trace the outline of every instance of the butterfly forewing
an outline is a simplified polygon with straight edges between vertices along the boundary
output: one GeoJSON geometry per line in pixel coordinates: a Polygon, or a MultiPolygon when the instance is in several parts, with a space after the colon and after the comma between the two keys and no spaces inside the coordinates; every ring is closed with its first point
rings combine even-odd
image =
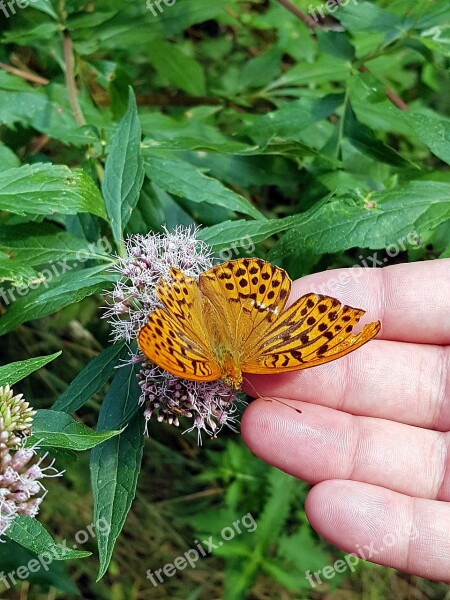
{"type": "Polygon", "coordinates": [[[201,275],[199,282],[200,289],[211,302],[224,321],[222,326],[230,329],[237,348],[243,357],[249,354],[249,348],[254,348],[256,343],[263,339],[267,331],[283,309],[287,300],[290,290],[291,282],[285,271],[258,258],[232,260],[212,268],[201,275]]]}
{"type": "Polygon", "coordinates": [[[172,269],[173,282],[162,282],[157,288],[158,296],[165,308],[158,308],[150,314],[148,322],[140,331],[138,335],[138,344],[145,356],[163,369],[168,371],[177,376],[187,379],[208,381],[218,379],[221,375],[220,367],[215,360],[208,341],[207,329],[203,319],[202,303],[197,283],[193,278],[184,275],[179,271],[172,269]]]}

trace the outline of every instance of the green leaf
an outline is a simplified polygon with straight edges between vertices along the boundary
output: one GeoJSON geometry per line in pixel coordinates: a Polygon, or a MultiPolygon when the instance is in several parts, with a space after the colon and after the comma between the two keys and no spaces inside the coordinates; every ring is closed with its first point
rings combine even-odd
{"type": "Polygon", "coordinates": [[[326,119],[342,104],[343,98],[343,94],[334,94],[319,100],[313,100],[306,98],[288,103],[277,110],[251,119],[250,124],[243,128],[243,133],[251,137],[254,141],[260,145],[266,145],[275,138],[280,138],[284,140],[302,141],[301,134],[314,123],[326,119]]]}
{"type": "Polygon", "coordinates": [[[76,411],[93,397],[104,386],[114,373],[119,361],[127,356],[128,350],[124,342],[113,345],[102,352],[89,363],[77,376],[54,404],[52,409],[68,413],[76,411]]]}
{"type": "Polygon", "coordinates": [[[188,56],[181,50],[177,44],[167,42],[163,40],[158,40],[158,42],[151,45],[148,54],[149,61],[158,72],[163,79],[168,79],[171,84],[191,95],[196,96],[205,95],[206,91],[205,80],[205,76],[202,68],[197,61],[188,56]]]}
{"type": "MultiPolygon", "coordinates": [[[[428,6],[426,11],[423,10],[423,6],[419,4],[413,6],[418,11],[418,19],[414,24],[417,29],[429,28],[440,25],[444,22],[448,22],[450,19],[450,6],[447,0],[435,0],[432,5],[428,6]]],[[[417,18],[415,14],[413,13],[414,17],[417,18]]]]}
{"type": "MultiPolygon", "coordinates": [[[[144,426],[142,414],[140,413],[133,417],[127,427],[121,434],[94,448],[91,453],[91,476],[94,501],[94,522],[104,521],[110,524],[109,535],[98,537],[100,561],[99,579],[105,574],[110,562],[115,543],[121,531],[135,495],[138,476],[141,465],[144,441],[144,426]]],[[[137,410],[140,388],[137,381],[135,364],[120,368],[102,404],[98,425],[98,431],[115,429],[120,427],[126,415],[137,410]]]]}
{"type": "Polygon", "coordinates": [[[49,561],[45,554],[41,562],[39,556],[10,539],[5,536],[4,542],[0,544],[0,561],[1,567],[7,578],[7,582],[13,585],[13,581],[6,574],[11,573],[16,574],[18,565],[22,566],[22,573],[32,585],[41,586],[52,587],[64,592],[68,595],[81,596],[77,587],[70,578],[67,572],[65,561],[55,561],[47,565],[44,564],[49,561]],[[23,573],[25,568],[28,572],[23,573]]]}
{"type": "Polygon", "coordinates": [[[133,7],[133,15],[127,14],[126,7],[121,5],[119,14],[101,27],[90,33],[89,44],[81,50],[89,54],[100,45],[103,49],[116,48],[132,50],[153,43],[158,43],[161,38],[181,33],[195,23],[202,23],[219,16],[229,5],[231,0],[197,0],[189,2],[179,0],[172,6],[166,6],[160,2],[161,11],[153,0],[154,13],[144,2],[138,11],[133,7]]]}
{"type": "Polygon", "coordinates": [[[450,164],[450,119],[430,109],[420,107],[411,109],[407,111],[400,110],[386,100],[380,102],[371,97],[370,85],[374,85],[372,78],[360,77],[352,83],[351,92],[351,104],[359,121],[374,129],[388,132],[401,134],[407,138],[417,138],[437,157],[450,164]]]}
{"type": "Polygon", "coordinates": [[[58,24],[53,22],[48,22],[35,25],[34,27],[23,29],[16,27],[10,32],[7,31],[3,33],[2,39],[2,43],[16,43],[19,45],[32,45],[33,43],[52,40],[57,35],[58,29],[58,24]]]}
{"type": "Polygon", "coordinates": [[[412,166],[416,166],[415,164],[401,156],[398,152],[381,142],[368,127],[358,122],[350,105],[346,107],[344,122],[344,134],[359,151],[379,161],[401,167],[412,166]]]}
{"type": "MultiPolygon", "coordinates": [[[[307,84],[316,85],[321,83],[340,82],[346,81],[350,78],[352,69],[351,62],[338,59],[334,59],[322,54],[316,61],[309,64],[303,61],[295,65],[280,77],[267,87],[267,90],[273,90],[281,87],[307,85],[307,84]]],[[[333,89],[330,84],[330,92],[333,89]]]]}
{"type": "Polygon", "coordinates": [[[39,289],[32,290],[25,296],[18,298],[10,307],[0,321],[0,335],[7,333],[19,325],[27,321],[40,318],[80,301],[87,296],[105,290],[117,277],[103,273],[105,267],[101,266],[66,273],[54,278],[50,278],[42,285],[46,287],[46,292],[39,289]]]}
{"type": "Polygon", "coordinates": [[[102,184],[102,190],[105,200],[107,212],[115,241],[119,246],[123,236],[123,231],[129,220],[132,212],[138,201],[144,177],[143,161],[140,148],[141,138],[141,128],[137,112],[136,101],[131,87],[129,93],[128,109],[119,126],[110,144],[108,156],[106,162],[104,178],[102,184]]]}
{"type": "Polygon", "coordinates": [[[419,109],[402,113],[400,118],[405,122],[410,129],[412,135],[417,136],[421,142],[425,144],[433,154],[450,165],[450,119],[433,112],[419,109]]]}
{"type": "Polygon", "coordinates": [[[12,150],[6,146],[0,143],[0,171],[4,171],[13,168],[20,167],[20,161],[16,154],[12,150]]]}
{"type": "Polygon", "coordinates": [[[60,260],[71,261],[71,266],[75,263],[79,264],[90,259],[108,262],[112,261],[111,256],[112,248],[106,237],[101,238],[95,243],[88,244],[86,240],[72,235],[46,223],[28,223],[17,225],[3,226],[0,230],[0,251],[4,252],[16,259],[26,263],[30,266],[42,265],[60,260]]]}
{"type": "Polygon", "coordinates": [[[57,14],[53,8],[52,3],[47,0],[33,0],[32,5],[31,3],[29,7],[47,14],[51,16],[56,20],[58,19],[58,15],[57,14]]]}
{"type": "Polygon", "coordinates": [[[365,1],[353,2],[353,3],[349,3],[345,6],[338,8],[334,15],[342,24],[348,30],[352,32],[364,32],[368,31],[377,32],[389,32],[395,29],[402,30],[402,21],[392,12],[378,6],[372,2],[365,1]]]}
{"type": "MultiPolygon", "coordinates": [[[[33,128],[65,143],[81,146],[98,142],[97,128],[105,127],[109,125],[104,112],[100,111],[82,96],[79,100],[86,119],[89,123],[95,123],[95,127],[91,125],[79,127],[74,118],[67,96],[66,86],[58,83],[51,83],[40,88],[35,88],[18,77],[9,74],[2,71],[0,75],[0,87],[2,98],[0,105],[0,122],[7,127],[14,129],[17,123],[33,128]]],[[[11,43],[18,43],[17,38],[18,31],[14,28],[11,32],[11,43]]],[[[59,27],[50,23],[50,29],[47,34],[54,39],[53,27],[59,27]]],[[[30,35],[30,30],[26,30],[24,35],[30,35]]],[[[37,30],[33,27],[34,35],[37,30]]]]}
{"type": "Polygon", "coordinates": [[[200,170],[186,162],[151,156],[145,156],[145,169],[148,177],[160,188],[174,195],[187,198],[192,202],[199,203],[204,202],[248,215],[258,219],[262,217],[261,213],[255,208],[243,197],[227,188],[217,180],[202,174],[200,170]]]}
{"type": "Polygon", "coordinates": [[[268,496],[262,513],[258,519],[257,527],[252,535],[252,541],[254,548],[252,553],[239,570],[228,569],[225,585],[225,598],[245,598],[248,591],[251,587],[270,545],[279,537],[281,529],[289,515],[293,492],[297,483],[295,479],[278,470],[272,470],[269,474],[268,486],[270,492],[268,496]]]}
{"type": "MultiPolygon", "coordinates": [[[[271,559],[271,560],[265,560],[262,565],[263,572],[269,577],[289,590],[298,591],[303,589],[307,590],[311,590],[311,585],[305,578],[304,572],[301,574],[283,566],[277,564],[275,560],[271,559]]],[[[319,564],[321,567],[326,566],[327,562],[319,564]]]]}
{"type": "Polygon", "coordinates": [[[242,246],[242,242],[251,239],[254,244],[258,243],[267,239],[273,235],[284,231],[297,224],[303,216],[293,216],[280,219],[249,221],[244,220],[226,221],[210,227],[203,227],[198,233],[198,237],[212,247],[217,252],[235,247],[233,245],[242,246]]]}
{"type": "Polygon", "coordinates": [[[290,536],[284,535],[279,539],[279,543],[277,555],[279,557],[295,566],[296,570],[300,573],[304,573],[308,570],[315,571],[325,565],[329,562],[329,557],[314,538],[309,527],[302,526],[299,531],[290,536]]]}
{"type": "Polygon", "coordinates": [[[385,248],[391,245],[413,245],[414,231],[418,234],[434,228],[450,218],[450,184],[431,181],[413,181],[388,191],[373,192],[365,198],[360,198],[349,195],[338,196],[314,210],[298,216],[298,225],[293,224],[269,255],[273,258],[296,253],[300,244],[302,250],[318,254],[339,252],[354,247],[376,249],[385,248]],[[409,235],[412,241],[408,242],[409,235]]]}
{"type": "Polygon", "coordinates": [[[10,528],[7,530],[6,537],[40,556],[44,556],[46,560],[50,563],[54,560],[67,560],[88,557],[92,552],[82,551],[66,547],[66,543],[56,543],[41,523],[34,518],[26,516],[18,516],[14,520],[10,528]]]}
{"type": "Polygon", "coordinates": [[[436,25],[426,30],[423,30],[418,38],[423,45],[430,50],[450,58],[450,23],[448,22],[436,25]]]}
{"type": "Polygon", "coordinates": [[[351,62],[354,60],[354,49],[346,32],[326,31],[318,29],[317,34],[319,45],[319,49],[320,51],[340,59],[351,62]]]}
{"type": "Polygon", "coordinates": [[[51,355],[28,359],[23,361],[14,362],[4,366],[0,366],[0,386],[10,385],[11,386],[18,382],[37,370],[41,368],[61,355],[62,351],[60,351],[51,355]]]}
{"type": "Polygon", "coordinates": [[[63,165],[35,164],[10,169],[6,171],[0,172],[0,209],[19,215],[48,215],[53,213],[72,214],[87,212],[105,218],[104,204],[99,191],[93,181],[87,174],[80,170],[74,171],[63,165]]]}
{"type": "MultiPolygon", "coordinates": [[[[42,280],[38,273],[28,265],[23,263],[19,260],[11,259],[0,259],[0,283],[5,281],[10,282],[15,286],[20,287],[26,287],[28,282],[33,285],[42,280]]],[[[1,297],[1,290],[0,295],[1,297]]]]}
{"type": "Polygon", "coordinates": [[[119,431],[109,431],[101,432],[95,431],[81,423],[75,421],[66,413],[53,410],[38,410],[33,419],[32,430],[32,435],[27,440],[27,447],[39,443],[39,447],[59,448],[68,450],[79,451],[83,451],[90,449],[107,440],[119,434],[119,431]]]}

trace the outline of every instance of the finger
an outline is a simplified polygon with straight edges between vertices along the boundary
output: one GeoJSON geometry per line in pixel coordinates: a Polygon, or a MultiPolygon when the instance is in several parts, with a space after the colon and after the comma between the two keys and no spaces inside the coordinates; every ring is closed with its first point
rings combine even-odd
{"type": "Polygon", "coordinates": [[[367,268],[339,269],[309,275],[294,282],[290,298],[291,302],[310,291],[335,297],[340,301],[366,311],[365,321],[381,319],[382,327],[379,338],[420,343],[442,344],[450,344],[450,258],[431,261],[396,265],[378,269],[367,268]]]}
{"type": "MultiPolygon", "coordinates": [[[[379,487],[352,481],[338,481],[334,480],[321,483],[314,487],[308,495],[305,507],[307,516],[314,529],[327,540],[348,553],[352,553],[365,560],[392,567],[408,573],[435,580],[450,582],[450,507],[447,503],[411,497],[379,487]]],[[[333,577],[333,568],[315,574],[307,571],[306,577],[314,588],[319,582],[317,578],[325,581],[333,577]]],[[[354,559],[344,560],[349,569],[354,569],[354,559]]]]}
{"type": "Polygon", "coordinates": [[[250,395],[273,396],[315,403],[356,414],[384,418],[414,425],[446,431],[450,430],[450,347],[435,346],[378,340],[373,340],[358,350],[340,359],[321,366],[281,375],[259,376],[245,376],[249,383],[243,387],[250,395]]]}
{"type": "Polygon", "coordinates": [[[267,462],[294,476],[311,483],[316,483],[330,479],[346,479],[379,485],[408,495],[441,500],[450,500],[450,476],[447,457],[449,435],[384,420],[365,417],[357,417],[325,407],[301,403],[291,403],[302,410],[301,414],[278,402],[259,399],[250,404],[242,417],[241,430],[244,441],[255,454],[267,462]]]}

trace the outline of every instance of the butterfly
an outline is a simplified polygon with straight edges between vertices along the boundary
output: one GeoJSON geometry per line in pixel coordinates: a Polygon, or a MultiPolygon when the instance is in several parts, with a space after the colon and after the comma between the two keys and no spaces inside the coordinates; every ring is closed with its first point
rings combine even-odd
{"type": "Polygon", "coordinates": [[[197,280],[172,267],[170,271],[171,281],[161,280],[156,289],[161,306],[152,312],[138,334],[138,345],[145,356],[161,368],[181,378],[198,381],[212,381],[220,379],[233,391],[242,387],[243,373],[260,374],[283,373],[320,365],[341,357],[357,349],[375,336],[381,328],[380,320],[367,325],[356,335],[351,334],[354,327],[366,311],[341,304],[336,298],[313,293],[306,294],[285,309],[291,288],[291,281],[286,271],[259,258],[245,258],[228,261],[203,272],[197,280]]]}

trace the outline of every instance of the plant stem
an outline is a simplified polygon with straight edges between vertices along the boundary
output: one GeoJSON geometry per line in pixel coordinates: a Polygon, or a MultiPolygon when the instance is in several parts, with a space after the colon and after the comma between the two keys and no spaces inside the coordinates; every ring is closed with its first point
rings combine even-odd
{"type": "Polygon", "coordinates": [[[64,33],[63,44],[65,67],[65,73],[66,87],[69,101],[76,123],[80,126],[86,125],[86,121],[82,112],[78,99],[78,91],[75,79],[74,68],[74,63],[72,41],[67,30],[64,33]]]}
{"type": "Polygon", "coordinates": [[[302,21],[308,26],[312,28],[320,28],[319,23],[315,21],[305,13],[302,11],[289,0],[277,0],[278,2],[302,21]]]}

